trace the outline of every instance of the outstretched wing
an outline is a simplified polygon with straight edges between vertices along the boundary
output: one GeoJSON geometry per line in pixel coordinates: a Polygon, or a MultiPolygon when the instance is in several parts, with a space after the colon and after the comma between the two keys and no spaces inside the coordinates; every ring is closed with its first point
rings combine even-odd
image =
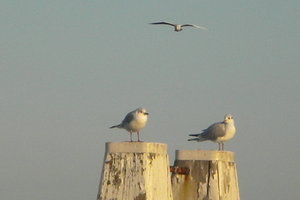
{"type": "Polygon", "coordinates": [[[165,22],[153,22],[155,23],[151,23],[149,24],[158,25],[169,25],[174,26],[176,25],[171,23],[165,22]]]}
{"type": "Polygon", "coordinates": [[[207,30],[207,28],[205,27],[192,24],[186,24],[182,25],[182,27],[189,26],[197,28],[204,30],[207,30]]]}

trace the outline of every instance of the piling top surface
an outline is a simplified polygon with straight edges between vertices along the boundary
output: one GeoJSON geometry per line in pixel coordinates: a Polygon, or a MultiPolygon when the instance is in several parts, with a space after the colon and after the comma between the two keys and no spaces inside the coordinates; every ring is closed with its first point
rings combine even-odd
{"type": "Polygon", "coordinates": [[[167,154],[167,145],[162,143],[158,143],[140,142],[107,142],[106,145],[106,152],[109,153],[152,153],[163,154],[167,154]]]}
{"type": "Polygon", "coordinates": [[[202,150],[176,150],[176,160],[216,160],[223,161],[234,162],[234,153],[229,151],[220,151],[202,150]]]}

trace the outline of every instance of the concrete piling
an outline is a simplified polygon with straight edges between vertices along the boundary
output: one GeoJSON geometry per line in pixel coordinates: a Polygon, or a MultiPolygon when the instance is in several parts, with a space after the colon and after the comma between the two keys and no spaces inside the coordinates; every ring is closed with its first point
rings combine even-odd
{"type": "Polygon", "coordinates": [[[176,150],[176,159],[174,163],[174,167],[186,168],[190,169],[188,174],[172,173],[171,180],[174,200],[240,200],[236,167],[234,159],[234,153],[226,151],[217,151],[195,150],[176,150]]]}
{"type": "Polygon", "coordinates": [[[97,200],[173,200],[172,193],[169,165],[169,160],[167,152],[167,145],[159,143],[133,142],[113,142],[111,143],[106,143],[106,151],[105,155],[97,200]]]}

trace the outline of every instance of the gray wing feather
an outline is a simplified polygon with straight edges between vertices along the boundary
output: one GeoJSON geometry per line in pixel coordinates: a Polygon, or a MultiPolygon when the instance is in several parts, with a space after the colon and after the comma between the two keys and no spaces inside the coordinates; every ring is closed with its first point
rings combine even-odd
{"type": "Polygon", "coordinates": [[[134,118],[134,112],[134,111],[127,114],[122,122],[123,126],[125,124],[129,124],[134,118]]]}
{"type": "Polygon", "coordinates": [[[225,124],[222,122],[217,123],[213,124],[206,129],[201,133],[201,137],[211,140],[215,140],[219,137],[221,137],[225,135],[225,124]]]}
{"type": "Polygon", "coordinates": [[[197,134],[189,134],[189,136],[199,137],[201,134],[201,133],[197,134]]]}

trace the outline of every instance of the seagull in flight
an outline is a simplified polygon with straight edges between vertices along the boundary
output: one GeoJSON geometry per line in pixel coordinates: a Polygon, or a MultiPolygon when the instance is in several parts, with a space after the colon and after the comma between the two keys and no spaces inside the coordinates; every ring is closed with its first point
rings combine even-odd
{"type": "Polygon", "coordinates": [[[174,24],[167,22],[153,22],[155,23],[151,23],[149,24],[156,25],[169,25],[174,27],[174,31],[178,32],[184,29],[183,28],[183,27],[187,27],[188,26],[198,28],[203,30],[207,30],[207,28],[205,27],[192,24],[182,24],[184,25],[178,24],[174,24]]]}
{"type": "Polygon", "coordinates": [[[147,112],[145,108],[137,108],[137,109],[128,113],[120,124],[109,127],[112,128],[121,128],[127,130],[130,134],[130,140],[132,143],[132,133],[136,132],[138,137],[138,142],[140,142],[139,133],[140,130],[143,129],[147,122],[148,117],[149,113],[147,112]]]}
{"type": "Polygon", "coordinates": [[[236,132],[236,129],[234,125],[234,120],[232,115],[228,114],[226,114],[224,118],[224,121],[215,123],[209,126],[208,128],[203,130],[202,133],[196,134],[192,134],[188,135],[196,138],[193,138],[187,140],[189,141],[195,141],[200,142],[208,140],[210,140],[214,142],[217,142],[219,146],[219,150],[224,150],[224,142],[233,138],[236,132]]]}

